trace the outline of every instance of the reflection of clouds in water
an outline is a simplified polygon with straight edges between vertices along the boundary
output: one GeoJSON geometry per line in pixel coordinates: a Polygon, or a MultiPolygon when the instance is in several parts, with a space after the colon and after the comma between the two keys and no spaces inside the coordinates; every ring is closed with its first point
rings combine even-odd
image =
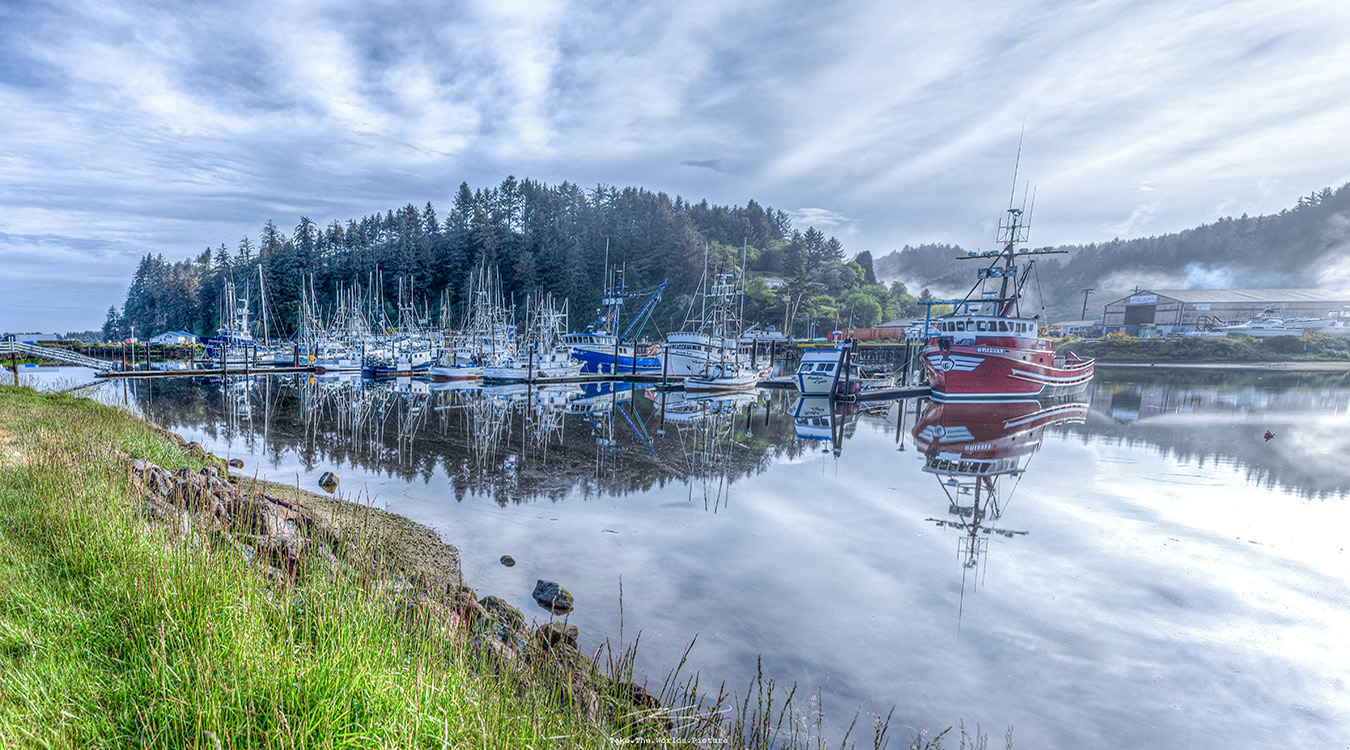
{"type": "MultiPolygon", "coordinates": [[[[653,459],[623,420],[615,420],[620,467],[597,480],[593,424],[569,414],[545,464],[519,448],[519,422],[488,476],[456,473],[468,414],[432,409],[412,445],[414,471],[389,455],[395,435],[360,453],[336,430],[306,440],[293,393],[273,388],[273,407],[263,420],[255,388],[250,435],[268,429],[267,445],[256,441],[264,471],[309,483],[330,466],[326,455],[349,456],[341,485],[460,542],[469,583],[532,611],[529,595],[537,577],[558,581],[578,597],[571,617],[589,650],[609,639],[642,635],[638,669],[658,683],[697,635],[688,668],[742,696],[763,653],[765,675],[808,696],[821,686],[827,713],[826,739],[838,739],[855,711],[896,712],[891,726],[943,727],[960,717],[997,737],[1011,724],[1017,747],[1142,747],[1165,735],[1177,746],[1216,748],[1287,745],[1293,728],[1308,745],[1333,746],[1350,721],[1337,676],[1350,673],[1350,653],[1339,635],[1350,629],[1350,594],[1340,537],[1350,521],[1350,503],[1302,501],[1296,494],[1323,481],[1347,446],[1337,430],[1346,410],[1319,411],[1345,387],[1248,389],[1189,383],[1110,382],[1098,384],[1137,394],[1134,422],[1121,423],[1095,407],[1088,424],[1050,427],[1003,515],[1003,523],[1029,533],[1011,540],[992,535],[979,589],[963,591],[959,535],[925,520],[945,515],[948,503],[917,451],[897,452],[894,417],[861,416],[830,471],[820,471],[816,443],[795,438],[793,420],[776,409],[767,427],[756,410],[750,449],[736,449],[734,493],[715,515],[690,496],[674,422],[659,436],[643,395],[637,412],[660,459],[653,459]],[[518,561],[512,569],[498,562],[508,552],[518,561]],[[1260,436],[1270,425],[1278,436],[1268,444],[1260,436]]],[[[155,390],[156,410],[212,450],[239,437],[223,428],[219,389],[161,384],[155,390]]]]}
{"type": "Polygon", "coordinates": [[[1102,440],[1129,445],[1141,443],[1157,446],[1167,454],[1202,467],[1216,461],[1234,463],[1249,481],[1269,487],[1284,487],[1306,497],[1329,497],[1350,495],[1350,472],[1343,471],[1343,457],[1350,454],[1350,429],[1345,428],[1350,405],[1350,391],[1336,374],[1329,374],[1326,385],[1283,389],[1275,387],[1221,387],[1179,384],[1121,385],[1097,383],[1092,398],[1092,417],[1087,425],[1070,429],[1089,440],[1102,440]],[[1277,435],[1268,442],[1262,437],[1268,429],[1277,435]]]}

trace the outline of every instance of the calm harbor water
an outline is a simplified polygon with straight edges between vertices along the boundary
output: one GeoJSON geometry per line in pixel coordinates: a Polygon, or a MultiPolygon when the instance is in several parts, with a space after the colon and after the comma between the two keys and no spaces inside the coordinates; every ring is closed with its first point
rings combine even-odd
{"type": "Polygon", "coordinates": [[[836,742],[857,711],[887,714],[902,746],[912,727],[982,726],[996,747],[1010,725],[1016,747],[1343,747],[1350,731],[1350,571],[1345,550],[1350,520],[1350,378],[1345,374],[1102,370],[1081,404],[991,410],[900,401],[837,409],[771,391],[718,401],[629,389],[587,388],[445,390],[415,382],[378,384],[281,376],[208,384],[182,379],[99,385],[94,396],[132,408],[220,455],[245,460],[244,472],[314,488],[325,470],[339,474],[342,492],[424,523],[461,548],[466,582],[546,620],[529,596],[537,578],[556,580],[575,594],[583,650],[641,637],[639,667],[658,685],[694,638],[688,669],[742,693],[762,661],[765,676],[821,696],[827,715],[826,739],[836,742]]]}

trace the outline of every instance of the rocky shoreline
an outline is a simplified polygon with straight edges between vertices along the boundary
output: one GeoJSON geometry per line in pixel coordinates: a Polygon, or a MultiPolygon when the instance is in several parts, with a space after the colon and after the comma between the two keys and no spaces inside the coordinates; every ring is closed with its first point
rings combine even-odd
{"type": "MultiPolygon", "coordinates": [[[[140,510],[148,532],[158,530],[179,541],[211,542],[231,548],[279,587],[303,586],[306,578],[319,572],[358,574],[370,587],[386,590],[413,632],[432,638],[462,640],[474,657],[494,670],[507,669],[527,681],[545,679],[556,682],[561,694],[589,720],[632,727],[635,721],[659,730],[670,725],[659,699],[633,682],[604,675],[593,659],[577,649],[578,628],[562,618],[533,625],[521,611],[497,596],[480,597],[462,581],[458,549],[442,541],[434,531],[388,511],[229,473],[228,463],[176,434],[159,428],[165,437],[207,465],[199,471],[166,468],[124,455],[130,481],[143,502],[140,510]]],[[[555,582],[540,580],[532,596],[553,615],[567,615],[574,603],[570,594],[555,582]]]]}

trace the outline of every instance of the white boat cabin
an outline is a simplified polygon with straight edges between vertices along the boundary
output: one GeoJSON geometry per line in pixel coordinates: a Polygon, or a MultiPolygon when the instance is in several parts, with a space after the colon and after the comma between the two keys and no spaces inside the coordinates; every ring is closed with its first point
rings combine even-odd
{"type": "Polygon", "coordinates": [[[1038,336],[1038,326],[1035,320],[989,316],[959,316],[961,317],[941,318],[933,320],[930,327],[934,335],[940,336],[973,333],[977,335],[1006,337],[1011,336],[1015,337],[1034,338],[1038,336]]]}

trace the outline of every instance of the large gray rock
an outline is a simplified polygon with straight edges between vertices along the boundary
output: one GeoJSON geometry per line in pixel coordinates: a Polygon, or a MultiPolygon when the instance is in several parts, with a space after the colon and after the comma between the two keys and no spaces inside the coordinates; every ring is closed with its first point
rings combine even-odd
{"type": "Polygon", "coordinates": [[[560,644],[576,648],[579,634],[579,630],[577,626],[554,620],[540,626],[537,632],[543,645],[547,648],[560,644]]]}
{"type": "Polygon", "coordinates": [[[538,580],[532,595],[536,602],[543,608],[554,614],[562,614],[572,611],[574,604],[574,598],[568,591],[555,582],[542,580],[538,580]]]}

